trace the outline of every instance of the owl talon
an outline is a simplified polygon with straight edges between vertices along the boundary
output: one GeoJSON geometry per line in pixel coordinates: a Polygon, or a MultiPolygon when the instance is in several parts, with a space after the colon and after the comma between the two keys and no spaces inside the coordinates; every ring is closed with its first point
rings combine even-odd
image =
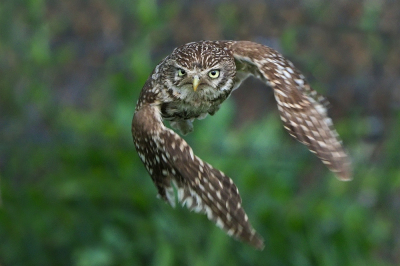
{"type": "Polygon", "coordinates": [[[193,132],[194,129],[193,126],[192,122],[188,120],[182,120],[178,121],[171,121],[170,124],[172,128],[179,130],[182,134],[182,135],[186,135],[189,133],[193,132]]]}

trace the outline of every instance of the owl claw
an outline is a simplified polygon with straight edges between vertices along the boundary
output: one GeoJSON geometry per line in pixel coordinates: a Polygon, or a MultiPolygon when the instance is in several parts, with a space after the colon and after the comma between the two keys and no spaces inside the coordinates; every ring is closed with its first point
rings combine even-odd
{"type": "Polygon", "coordinates": [[[179,121],[171,121],[170,123],[171,127],[180,131],[183,135],[187,135],[187,134],[192,132],[193,130],[193,125],[191,121],[187,120],[181,120],[179,121]]]}

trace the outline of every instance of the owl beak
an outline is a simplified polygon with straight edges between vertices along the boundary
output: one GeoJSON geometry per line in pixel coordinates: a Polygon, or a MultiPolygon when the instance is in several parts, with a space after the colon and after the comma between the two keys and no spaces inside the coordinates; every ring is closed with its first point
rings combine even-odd
{"type": "Polygon", "coordinates": [[[196,93],[196,91],[200,83],[200,81],[198,77],[199,76],[195,76],[193,79],[193,89],[196,93]]]}

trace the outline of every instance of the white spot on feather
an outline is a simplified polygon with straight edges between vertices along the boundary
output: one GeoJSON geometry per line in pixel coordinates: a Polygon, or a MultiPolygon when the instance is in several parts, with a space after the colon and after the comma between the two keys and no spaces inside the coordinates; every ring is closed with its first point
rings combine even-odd
{"type": "Polygon", "coordinates": [[[219,218],[218,219],[217,217],[216,224],[219,228],[224,229],[224,225],[222,220],[219,218]]]}
{"type": "Polygon", "coordinates": [[[291,79],[291,75],[285,70],[283,70],[283,73],[286,78],[291,79]]]}
{"type": "Polygon", "coordinates": [[[175,195],[173,187],[167,187],[165,190],[167,199],[170,205],[174,208],[175,208],[176,204],[175,199],[175,195]]]}

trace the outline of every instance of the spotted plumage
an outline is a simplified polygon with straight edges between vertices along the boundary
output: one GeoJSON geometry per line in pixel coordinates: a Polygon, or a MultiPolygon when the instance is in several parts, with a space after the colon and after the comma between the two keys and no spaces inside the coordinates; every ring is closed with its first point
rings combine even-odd
{"type": "Polygon", "coordinates": [[[139,97],[132,123],[133,140],[138,153],[157,188],[159,196],[174,207],[176,201],[194,211],[204,214],[229,234],[258,248],[263,248],[263,240],[252,227],[242,206],[238,189],[230,178],[195,155],[191,147],[178,135],[163,124],[163,120],[169,120],[171,126],[185,134],[193,130],[193,119],[202,119],[217,112],[220,106],[241,83],[245,79],[251,75],[260,79],[273,88],[279,111],[284,126],[290,134],[304,144],[314,153],[342,180],[349,180],[351,177],[349,160],[334,129],[325,107],[326,100],[311,89],[305,78],[292,64],[276,51],[264,45],[246,41],[204,41],[189,43],[177,48],[156,67],[145,84],[139,97]]]}

